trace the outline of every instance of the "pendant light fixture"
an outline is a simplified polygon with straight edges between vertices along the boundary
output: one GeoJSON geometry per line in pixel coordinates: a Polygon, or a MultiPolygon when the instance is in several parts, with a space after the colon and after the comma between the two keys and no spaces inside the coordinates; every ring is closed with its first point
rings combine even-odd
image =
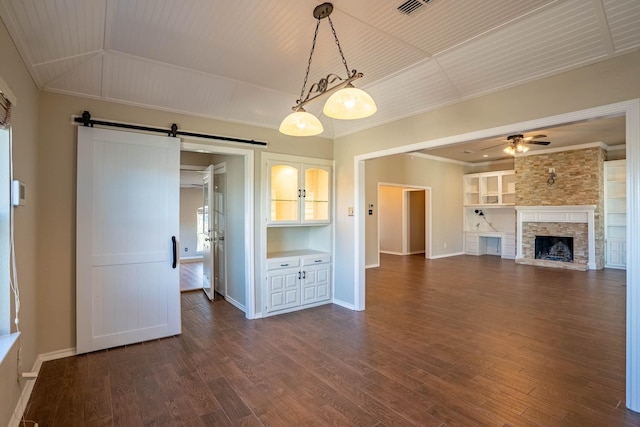
{"type": "Polygon", "coordinates": [[[304,110],[303,106],[325,94],[331,94],[324,106],[323,113],[330,118],[347,120],[363,118],[373,115],[377,110],[375,103],[367,93],[354,87],[352,82],[364,76],[355,70],[350,71],[343,53],[330,16],[334,6],[330,3],[324,3],[315,7],[313,14],[317,21],[311,50],[300,97],[292,108],[293,112],[286,117],[282,122],[279,129],[281,133],[293,136],[310,136],[317,135],[323,132],[323,128],[318,118],[304,110]],[[305,97],[306,87],[320,23],[326,17],[330,26],[344,66],[346,70],[346,78],[344,79],[335,74],[331,74],[312,85],[305,97]]]}

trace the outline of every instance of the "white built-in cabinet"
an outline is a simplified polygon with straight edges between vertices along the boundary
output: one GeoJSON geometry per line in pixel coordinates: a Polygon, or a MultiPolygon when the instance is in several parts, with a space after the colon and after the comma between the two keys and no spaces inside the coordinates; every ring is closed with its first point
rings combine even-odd
{"type": "Polygon", "coordinates": [[[605,225],[605,267],[612,268],[626,269],[627,250],[626,207],[626,160],[605,161],[605,186],[604,190],[605,204],[605,213],[604,217],[605,225]]]}
{"type": "Polygon", "coordinates": [[[262,316],[268,316],[298,310],[331,302],[332,293],[333,189],[333,161],[270,153],[262,153],[264,221],[263,232],[264,243],[262,301],[262,316]]]}
{"type": "Polygon", "coordinates": [[[463,209],[464,227],[464,246],[466,254],[475,255],[497,255],[503,258],[515,259],[516,239],[515,235],[516,221],[515,211],[516,193],[515,187],[516,177],[514,169],[488,172],[468,174],[463,176],[463,185],[464,205],[463,209]]]}

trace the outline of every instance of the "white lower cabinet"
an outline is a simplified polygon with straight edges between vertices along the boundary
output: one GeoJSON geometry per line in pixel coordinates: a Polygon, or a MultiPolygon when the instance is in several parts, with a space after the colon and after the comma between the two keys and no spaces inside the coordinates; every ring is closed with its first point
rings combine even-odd
{"type": "Polygon", "coordinates": [[[501,257],[509,259],[515,259],[516,251],[516,240],[515,233],[502,233],[501,240],[501,257]]]}
{"type": "Polygon", "coordinates": [[[328,300],[330,296],[330,284],[331,268],[330,257],[328,254],[311,257],[304,257],[302,260],[302,273],[301,284],[302,288],[301,305],[304,305],[328,300]]]}
{"type": "Polygon", "coordinates": [[[516,243],[515,233],[509,232],[465,232],[465,253],[469,255],[484,255],[488,254],[495,255],[499,255],[503,258],[508,259],[515,259],[516,243]],[[498,238],[499,240],[500,249],[498,253],[494,250],[489,250],[489,244],[487,243],[490,238],[494,243],[498,238]]]}
{"type": "Polygon", "coordinates": [[[331,291],[331,256],[327,253],[318,253],[291,257],[271,258],[267,259],[267,270],[266,274],[267,286],[267,312],[271,313],[285,310],[292,311],[313,304],[318,305],[330,301],[331,291]]]}
{"type": "Polygon", "coordinates": [[[626,269],[626,254],[627,256],[626,238],[613,238],[611,237],[606,240],[606,248],[605,252],[606,258],[606,267],[613,268],[626,269]]]}
{"type": "Polygon", "coordinates": [[[465,232],[465,253],[471,255],[478,255],[479,245],[479,238],[478,233],[474,232],[465,232]]]}

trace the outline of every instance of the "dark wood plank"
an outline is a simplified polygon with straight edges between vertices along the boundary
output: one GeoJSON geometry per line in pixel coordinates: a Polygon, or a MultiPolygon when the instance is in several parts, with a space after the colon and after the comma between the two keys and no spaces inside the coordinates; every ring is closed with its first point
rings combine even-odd
{"type": "Polygon", "coordinates": [[[294,426],[355,425],[372,427],[417,425],[576,426],[640,426],[640,415],[625,409],[625,272],[614,270],[579,272],[527,266],[490,256],[463,256],[434,260],[413,256],[405,257],[382,255],[380,268],[367,270],[367,310],[359,313],[331,305],[254,321],[223,300],[209,302],[202,292],[182,293],[182,335],[44,363],[30,400],[26,417],[47,426],[294,426]]]}

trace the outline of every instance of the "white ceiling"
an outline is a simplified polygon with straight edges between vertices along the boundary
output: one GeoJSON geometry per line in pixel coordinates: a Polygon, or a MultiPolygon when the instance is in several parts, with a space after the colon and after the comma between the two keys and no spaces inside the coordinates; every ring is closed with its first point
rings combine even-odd
{"type": "MultiPolygon", "coordinates": [[[[43,90],[114,101],[276,129],[299,97],[315,26],[312,10],[320,1],[302,0],[207,0],[0,0],[0,14],[38,87],[43,90]]],[[[449,104],[600,61],[640,48],[640,0],[431,0],[413,13],[405,16],[396,10],[405,0],[335,0],[332,18],[349,66],[365,74],[355,85],[370,92],[378,104],[378,113],[367,119],[341,122],[321,116],[321,102],[312,103],[307,110],[320,116],[326,131],[321,136],[334,138],[449,104]]],[[[307,87],[329,73],[346,74],[326,21],[322,21],[307,87]]]]}

